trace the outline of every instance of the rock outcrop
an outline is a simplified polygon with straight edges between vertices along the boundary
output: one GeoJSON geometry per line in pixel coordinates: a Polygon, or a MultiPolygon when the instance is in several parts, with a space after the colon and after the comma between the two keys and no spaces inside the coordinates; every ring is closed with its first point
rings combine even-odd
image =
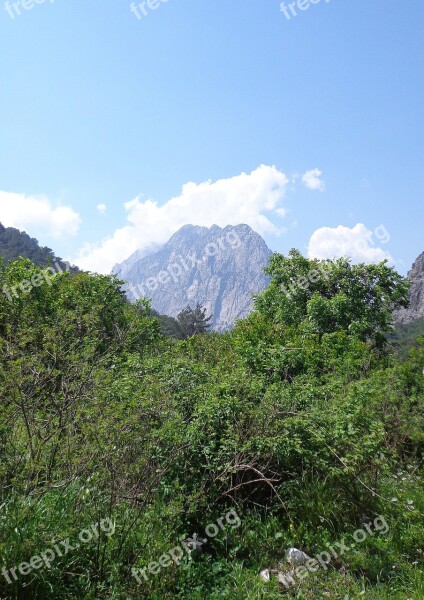
{"type": "Polygon", "coordinates": [[[127,261],[114,267],[113,271],[127,282],[124,288],[130,300],[146,297],[152,301],[152,307],[160,313],[174,317],[189,304],[192,308],[198,303],[207,308],[207,314],[213,314],[213,328],[221,331],[232,327],[237,319],[247,316],[252,308],[252,296],[265,289],[269,281],[263,270],[272,254],[264,240],[247,225],[228,226],[223,229],[214,224],[211,228],[190,225],[186,225],[173,235],[170,240],[156,251],[150,252],[146,255],[134,255],[127,261]]]}
{"type": "Polygon", "coordinates": [[[424,317],[424,251],[415,261],[408,275],[408,277],[412,283],[409,295],[410,304],[408,308],[404,308],[397,310],[394,314],[395,322],[405,324],[411,323],[417,319],[424,317]]]}

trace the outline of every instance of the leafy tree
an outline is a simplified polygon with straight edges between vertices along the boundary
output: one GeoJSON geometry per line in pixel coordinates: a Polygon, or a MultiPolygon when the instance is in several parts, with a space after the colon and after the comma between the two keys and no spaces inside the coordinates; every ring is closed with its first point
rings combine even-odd
{"type": "MultiPolygon", "coordinates": [[[[48,282],[41,279],[40,284],[17,296],[0,294],[0,403],[4,409],[3,418],[8,427],[12,422],[19,431],[19,438],[14,451],[13,467],[5,477],[12,477],[17,464],[26,477],[25,486],[29,490],[37,486],[41,477],[49,480],[55,470],[66,469],[69,480],[73,479],[81,467],[77,457],[83,438],[81,422],[89,417],[85,413],[94,399],[97,382],[125,353],[136,351],[153,342],[159,336],[157,321],[135,309],[125,298],[116,279],[107,276],[63,273],[55,276],[48,282]],[[61,452],[61,448],[68,445],[68,459],[61,452]],[[27,457],[24,465],[19,463],[20,453],[27,457]]],[[[43,272],[26,258],[7,265],[0,270],[0,289],[5,285],[10,288],[20,281],[29,281],[43,272]]]]}
{"type": "Polygon", "coordinates": [[[297,327],[306,335],[318,335],[320,340],[324,334],[343,332],[360,340],[382,348],[385,344],[388,334],[393,330],[392,321],[392,313],[395,308],[407,306],[408,281],[387,265],[385,261],[377,265],[352,265],[349,259],[341,259],[334,261],[322,261],[304,258],[299,251],[292,249],[287,257],[277,253],[271,257],[269,266],[264,271],[271,276],[271,285],[255,300],[258,312],[274,322],[297,327]]]}
{"type": "Polygon", "coordinates": [[[199,302],[193,310],[188,306],[177,315],[177,323],[183,339],[186,339],[195,335],[205,333],[211,326],[212,315],[206,318],[206,308],[202,308],[199,302]]]}
{"type": "Polygon", "coordinates": [[[171,338],[183,340],[183,336],[179,326],[178,321],[174,318],[167,315],[163,315],[159,313],[155,310],[150,307],[149,312],[152,316],[158,319],[161,333],[166,337],[171,338]]]}

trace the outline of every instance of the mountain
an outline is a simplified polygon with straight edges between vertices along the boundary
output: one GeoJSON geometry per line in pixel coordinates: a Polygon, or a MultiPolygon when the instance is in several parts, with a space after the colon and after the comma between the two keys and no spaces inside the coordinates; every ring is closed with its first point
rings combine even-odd
{"type": "Polygon", "coordinates": [[[157,250],[147,254],[136,260],[134,254],[122,264],[115,266],[113,272],[117,273],[128,283],[123,287],[131,301],[143,297],[151,299],[153,308],[160,313],[174,317],[187,306],[195,307],[197,303],[207,308],[207,315],[213,314],[213,329],[224,330],[234,325],[236,319],[244,317],[249,313],[252,307],[252,295],[262,291],[268,284],[269,278],[262,272],[272,254],[262,237],[246,225],[228,226],[223,229],[214,224],[211,228],[190,225],[186,225],[174,234],[169,241],[157,250]]]}
{"type": "Polygon", "coordinates": [[[140,260],[158,251],[163,245],[156,243],[151,243],[145,247],[136,251],[127,259],[123,263],[117,264],[112,268],[112,273],[117,275],[122,279],[124,279],[131,268],[140,260]]]}
{"type": "MultiPolygon", "coordinates": [[[[0,257],[6,263],[16,260],[21,257],[30,259],[37,267],[46,267],[56,262],[64,269],[66,265],[62,259],[56,256],[50,248],[46,247],[41,247],[36,239],[31,237],[26,233],[12,227],[6,228],[0,222],[0,257]]],[[[73,266],[70,270],[75,273],[79,270],[73,266]]]]}
{"type": "Polygon", "coordinates": [[[415,261],[408,275],[408,277],[412,283],[409,296],[410,304],[408,308],[399,309],[394,315],[395,321],[397,323],[408,324],[413,322],[417,319],[424,317],[424,251],[415,261]]]}

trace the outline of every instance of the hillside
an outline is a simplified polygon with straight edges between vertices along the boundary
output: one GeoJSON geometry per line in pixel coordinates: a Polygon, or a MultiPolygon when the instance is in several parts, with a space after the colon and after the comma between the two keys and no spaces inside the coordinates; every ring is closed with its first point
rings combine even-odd
{"type": "MultiPolygon", "coordinates": [[[[5,228],[0,222],[0,257],[6,263],[16,260],[20,257],[30,259],[36,266],[45,267],[55,263],[57,261],[61,268],[65,268],[65,264],[63,260],[55,255],[53,251],[49,248],[40,246],[38,242],[35,238],[31,238],[28,234],[11,227],[5,228]]],[[[77,272],[79,270],[75,267],[71,267],[73,272],[77,272]]]]}

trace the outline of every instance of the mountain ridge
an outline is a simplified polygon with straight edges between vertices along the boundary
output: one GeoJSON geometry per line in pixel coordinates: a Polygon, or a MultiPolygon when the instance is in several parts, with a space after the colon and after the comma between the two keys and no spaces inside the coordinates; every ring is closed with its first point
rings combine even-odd
{"type": "Polygon", "coordinates": [[[229,225],[223,228],[213,224],[210,228],[196,225],[185,225],[172,235],[170,239],[155,252],[149,254],[134,262],[134,253],[128,260],[133,263],[128,266],[127,261],[115,266],[113,272],[119,274],[125,273],[126,283],[123,287],[129,299],[133,301],[143,296],[151,300],[153,308],[162,314],[174,317],[187,306],[199,304],[206,307],[209,314],[213,314],[213,326],[215,330],[224,330],[232,327],[237,319],[247,316],[253,306],[252,295],[265,289],[269,281],[263,270],[272,254],[262,237],[245,224],[240,224],[235,226],[229,225]]]}
{"type": "MultiPolygon", "coordinates": [[[[61,258],[56,255],[50,248],[41,246],[37,239],[31,237],[25,232],[12,227],[6,227],[0,222],[0,256],[6,264],[21,258],[29,258],[37,267],[46,267],[56,262],[63,269],[67,268],[67,263],[61,258]]],[[[72,266],[69,270],[74,273],[79,271],[78,267],[72,266]]]]}

